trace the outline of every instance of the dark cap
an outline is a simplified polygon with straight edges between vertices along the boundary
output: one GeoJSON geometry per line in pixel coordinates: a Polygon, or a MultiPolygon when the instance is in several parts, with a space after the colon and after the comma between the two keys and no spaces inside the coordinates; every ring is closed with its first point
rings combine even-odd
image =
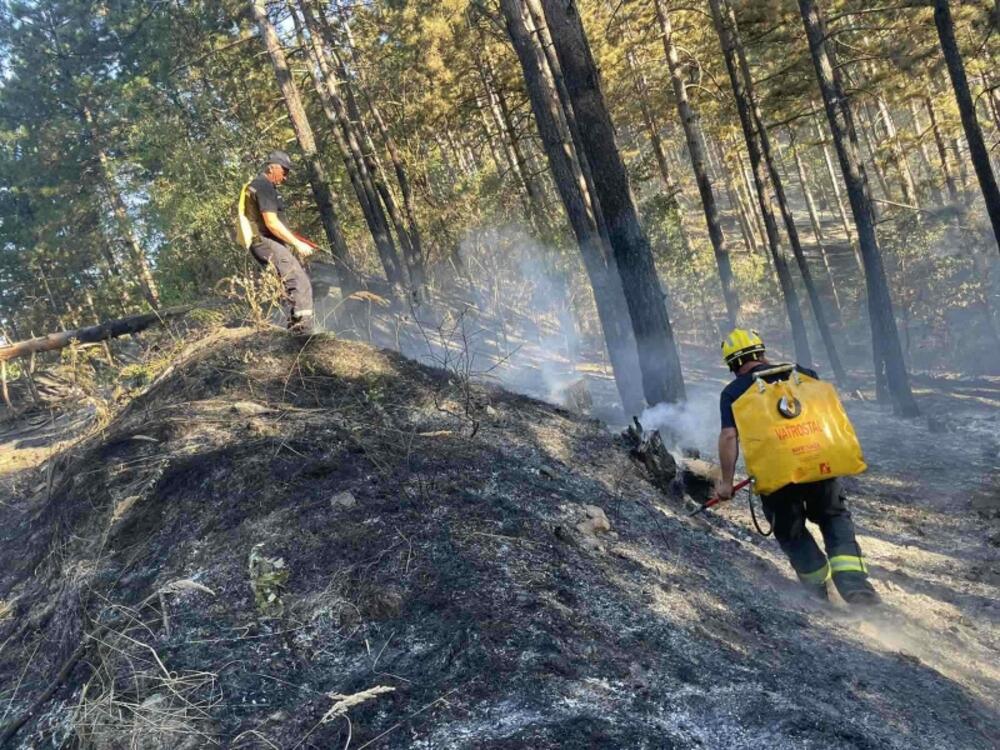
{"type": "Polygon", "coordinates": [[[265,161],[265,165],[276,164],[282,167],[286,170],[291,170],[292,164],[291,160],[287,153],[283,151],[277,150],[269,153],[265,161]]]}

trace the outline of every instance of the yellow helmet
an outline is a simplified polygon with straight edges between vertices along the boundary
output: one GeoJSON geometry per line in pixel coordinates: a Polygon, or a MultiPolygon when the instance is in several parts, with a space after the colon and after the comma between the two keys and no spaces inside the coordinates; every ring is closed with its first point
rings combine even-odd
{"type": "Polygon", "coordinates": [[[753,354],[762,354],[765,350],[764,344],[757,331],[737,328],[732,331],[722,343],[722,355],[726,364],[731,367],[735,362],[753,354]]]}

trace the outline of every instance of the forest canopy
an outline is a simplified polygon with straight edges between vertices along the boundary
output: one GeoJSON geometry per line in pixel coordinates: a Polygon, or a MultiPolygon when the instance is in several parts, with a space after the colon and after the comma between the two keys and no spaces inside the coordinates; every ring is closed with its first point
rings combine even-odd
{"type": "Polygon", "coordinates": [[[913,408],[906,377],[910,370],[996,372],[1000,347],[998,240],[1000,233],[1000,7],[990,1],[864,3],[857,0],[417,0],[3,1],[0,12],[0,332],[10,341],[212,297],[226,280],[254,269],[251,258],[232,238],[236,197],[272,149],[288,150],[297,166],[284,190],[294,225],[331,251],[345,291],[385,283],[418,305],[430,292],[458,284],[479,289],[483,306],[507,304],[561,321],[607,346],[624,404],[675,400],[684,394],[676,342],[714,346],[734,323],[754,327],[778,348],[842,377],[847,369],[878,373],[879,392],[904,413],[913,408]]]}

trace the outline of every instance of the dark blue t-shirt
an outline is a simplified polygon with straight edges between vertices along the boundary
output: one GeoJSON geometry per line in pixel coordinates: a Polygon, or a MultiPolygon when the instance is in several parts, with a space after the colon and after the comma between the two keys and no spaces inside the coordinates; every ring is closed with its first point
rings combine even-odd
{"type": "MultiPolygon", "coordinates": [[[[762,363],[748,372],[736,378],[722,390],[720,401],[721,423],[723,428],[730,427],[735,429],[736,425],[732,407],[734,403],[754,383],[753,372],[762,369],[768,369],[783,366],[779,364],[774,364],[762,363]]],[[[787,380],[790,374],[790,370],[763,377],[766,382],[774,382],[780,380],[787,380]]],[[[795,368],[800,372],[810,377],[820,379],[815,371],[796,364],[795,368]]]]}

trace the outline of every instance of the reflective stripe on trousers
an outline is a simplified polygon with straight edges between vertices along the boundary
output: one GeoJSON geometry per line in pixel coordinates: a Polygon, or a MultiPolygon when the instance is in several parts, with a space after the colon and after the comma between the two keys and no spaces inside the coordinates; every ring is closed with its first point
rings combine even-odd
{"type": "Polygon", "coordinates": [[[854,555],[835,555],[830,558],[829,562],[833,573],[857,572],[864,573],[868,572],[864,562],[860,556],[854,555]]]}
{"type": "Polygon", "coordinates": [[[825,562],[822,567],[814,571],[807,573],[798,573],[798,577],[803,583],[813,585],[819,585],[825,583],[830,579],[832,574],[831,565],[825,562]]]}

